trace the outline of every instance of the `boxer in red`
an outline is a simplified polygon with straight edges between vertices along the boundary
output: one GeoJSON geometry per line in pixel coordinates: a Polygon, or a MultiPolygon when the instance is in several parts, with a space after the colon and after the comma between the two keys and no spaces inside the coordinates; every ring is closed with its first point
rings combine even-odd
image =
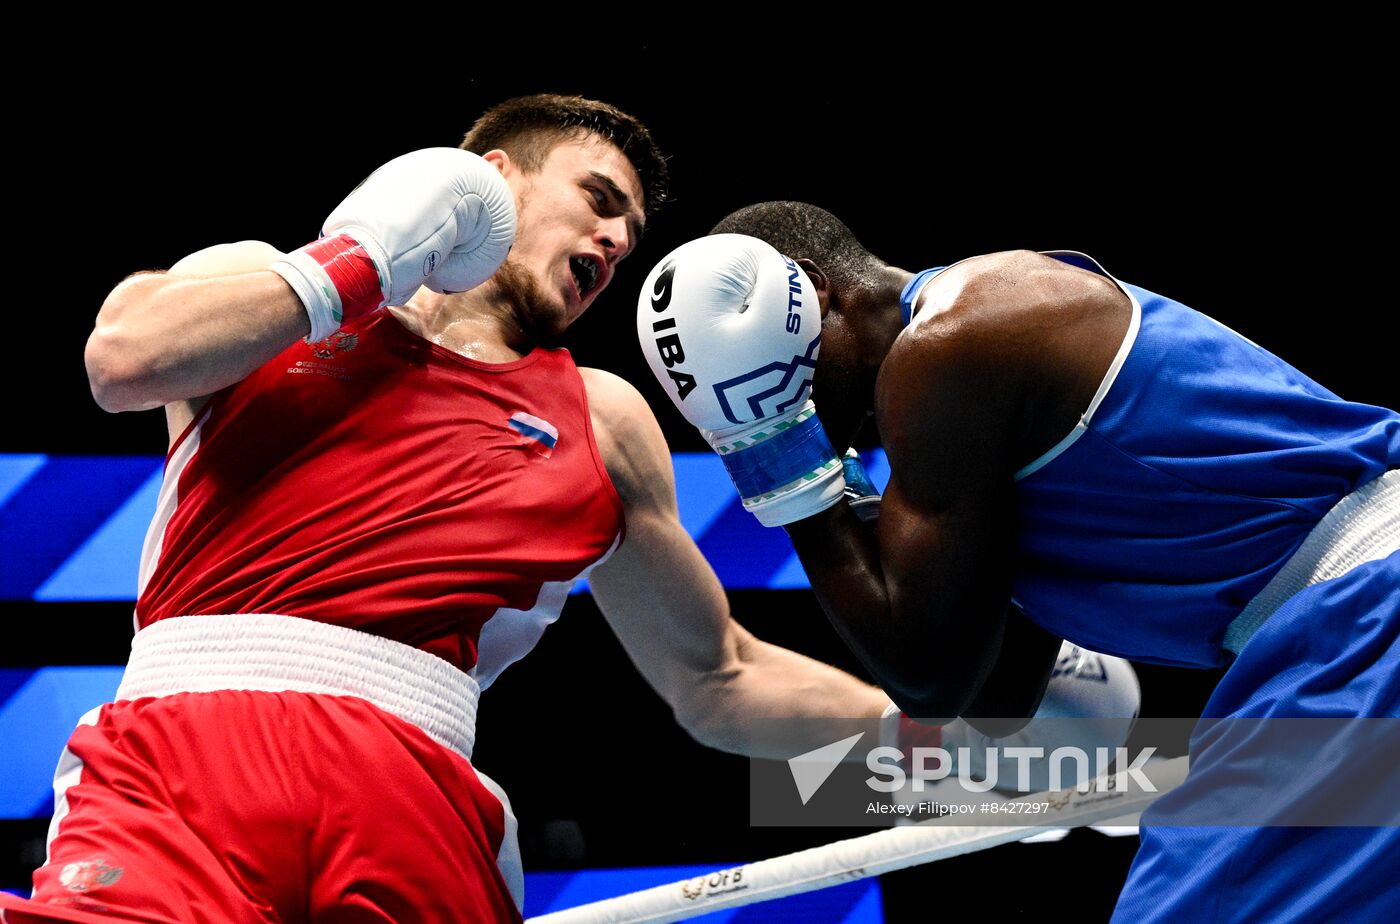
{"type": "MultiPolygon", "coordinates": [[[[143,554],[133,654],[116,701],[87,716],[61,759],[48,861],[36,873],[32,901],[5,901],[7,921],[110,919],[171,922],[518,920],[521,880],[509,802],[470,765],[477,692],[534,645],[583,575],[630,655],[693,736],[716,747],[752,751],[744,721],[781,714],[879,715],[889,701],[880,691],[830,667],[756,640],[731,619],[721,587],[678,520],[668,451],[651,411],[631,385],[537,344],[575,321],[607,286],[665,195],[665,163],[642,124],[610,105],[543,95],[509,101],[483,115],[458,149],[428,149],[391,161],[358,187],[326,221],[322,239],[290,254],[253,240],[199,250],[163,273],[139,273],[118,284],[103,305],[86,356],[94,396],[109,412],[165,407],[171,438],[165,482],[143,554]]],[[[776,757],[823,743],[764,741],[776,757]]]]}
{"type": "Polygon", "coordinates": [[[874,723],[890,704],[883,692],[826,665],[755,639],[732,619],[720,584],[678,519],[669,453],[652,413],[633,386],[539,345],[577,320],[607,286],[665,195],[665,163],[639,121],[602,102],[541,95],[509,101],[483,115],[458,149],[421,150],[389,162],[353,191],[325,222],[321,240],[288,254],[253,240],[197,251],[164,273],[138,273],[116,287],[103,305],[86,354],[94,395],[108,411],[165,408],[171,437],[164,485],[144,550],[132,656],[115,702],[93,712],[73,735],[60,763],[49,854],[29,903],[0,898],[8,921],[116,919],[153,922],[518,921],[522,881],[509,802],[471,763],[477,693],[536,643],[582,576],[635,664],[698,741],[730,751],[784,759],[832,741],[812,723],[771,722],[798,716],[874,723]]]}

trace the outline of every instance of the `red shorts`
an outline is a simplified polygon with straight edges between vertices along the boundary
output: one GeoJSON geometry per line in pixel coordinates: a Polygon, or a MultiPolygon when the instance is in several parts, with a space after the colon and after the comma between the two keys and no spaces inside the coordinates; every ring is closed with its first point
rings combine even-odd
{"type": "Polygon", "coordinates": [[[5,921],[90,920],[94,912],[136,921],[180,924],[254,922],[521,921],[520,914],[498,864],[509,812],[463,757],[438,743],[414,725],[360,698],[310,693],[224,690],[138,699],[103,706],[94,723],[77,728],[60,769],[60,791],[48,862],[35,872],[32,902],[0,901],[5,921]]]}

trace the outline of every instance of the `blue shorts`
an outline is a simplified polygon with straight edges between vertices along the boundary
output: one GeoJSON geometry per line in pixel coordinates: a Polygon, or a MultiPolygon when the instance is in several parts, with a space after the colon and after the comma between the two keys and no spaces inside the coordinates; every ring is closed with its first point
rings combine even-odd
{"type": "MultiPolygon", "coordinates": [[[[1370,760],[1335,760],[1337,754],[1304,746],[1273,751],[1273,761],[1241,756],[1237,741],[1217,733],[1222,725],[1203,720],[1192,735],[1190,775],[1184,785],[1163,796],[1143,817],[1142,843],[1115,911],[1113,922],[1390,922],[1400,907],[1400,827],[1205,826],[1193,811],[1206,800],[1221,805],[1247,805],[1265,790],[1275,802],[1302,801],[1318,793],[1306,777],[1342,792],[1374,791],[1378,766],[1392,785],[1400,763],[1373,752],[1370,760]],[[1192,818],[1192,827],[1162,824],[1172,818],[1192,818]]],[[[1213,693],[1203,715],[1208,718],[1341,717],[1398,718],[1400,707],[1400,552],[1299,592],[1278,609],[1247,644],[1213,693]]],[[[1390,722],[1369,724],[1384,729],[1391,743],[1390,722]]]]}

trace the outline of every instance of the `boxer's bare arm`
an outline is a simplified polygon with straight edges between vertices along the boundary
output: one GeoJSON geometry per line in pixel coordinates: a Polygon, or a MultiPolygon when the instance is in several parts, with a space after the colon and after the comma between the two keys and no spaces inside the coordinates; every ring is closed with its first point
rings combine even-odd
{"type": "Polygon", "coordinates": [[[679,722],[700,742],[727,751],[783,759],[867,728],[889,702],[883,692],[831,666],[759,640],[732,619],[722,585],[679,520],[670,457],[665,440],[648,406],[632,386],[609,374],[583,369],[594,428],[610,476],[622,497],[626,513],[626,539],[607,562],[595,569],[589,579],[596,600],[636,667],[672,708],[679,722]],[[833,724],[771,721],[796,717],[834,720],[833,724]]]}
{"type": "Polygon", "coordinates": [[[901,334],[883,363],[876,388],[876,417],[893,473],[883,500],[877,535],[862,530],[841,506],[787,527],[814,587],[836,627],[891,696],[910,714],[938,718],[965,716],[1021,718],[1034,708],[1055,658],[1059,642],[1008,607],[1014,543],[1014,472],[1056,444],[1080,418],[1112,361],[1131,318],[1131,302],[1107,279],[1030,252],[1010,252],[976,259],[948,282],[954,294],[935,314],[901,334]]]}
{"type": "MultiPolygon", "coordinates": [[[[883,500],[877,532],[863,531],[842,505],[787,527],[814,587],[835,626],[897,703],[911,714],[937,719],[969,714],[1023,717],[1034,709],[1059,643],[1046,633],[1029,630],[1022,617],[1008,611],[1014,542],[1014,472],[1022,444],[1023,405],[1034,375],[1007,328],[1021,323],[1003,301],[991,308],[984,293],[971,286],[953,307],[901,335],[882,366],[876,396],[876,417],[891,464],[892,478],[883,500]],[[1018,664],[994,672],[1005,645],[1018,664]]],[[[997,299],[1019,298],[999,291],[997,299]]]]}
{"type": "Polygon", "coordinates": [[[166,273],[142,273],[127,278],[110,293],[99,312],[85,355],[90,384],[98,404],[108,411],[140,410],[175,404],[172,413],[187,417],[191,409],[177,405],[198,400],[240,380],[310,330],[306,312],[290,285],[266,267],[283,255],[273,247],[255,240],[207,248],[183,258],[166,273]]]}
{"type": "Polygon", "coordinates": [[[1001,457],[1006,448],[983,395],[961,393],[974,382],[987,386],[945,343],[915,344],[905,341],[893,349],[882,370],[882,398],[877,413],[892,471],[876,532],[864,530],[843,504],[787,528],[817,594],[837,630],[906,713],[932,719],[949,719],[964,714],[988,677],[1001,646],[1009,597],[1011,553],[1011,486],[1001,457]],[[905,385],[888,388],[890,374],[905,385]]]}

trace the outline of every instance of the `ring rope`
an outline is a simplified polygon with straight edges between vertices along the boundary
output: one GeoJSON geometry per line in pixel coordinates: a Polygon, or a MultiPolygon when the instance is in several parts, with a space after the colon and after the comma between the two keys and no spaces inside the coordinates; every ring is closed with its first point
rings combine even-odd
{"type": "Polygon", "coordinates": [[[714,911],[825,888],[1024,839],[1039,831],[1088,825],[1140,812],[1161,794],[1185,780],[1188,758],[1181,757],[1148,765],[1137,772],[1148,777],[1158,791],[1126,791],[1127,772],[1117,773],[1107,791],[1040,793],[1019,797],[1010,802],[1046,802],[1048,809],[1038,814],[1045,822],[1030,826],[952,826],[926,823],[894,828],[728,869],[528,919],[529,924],[660,924],[714,911]]]}

